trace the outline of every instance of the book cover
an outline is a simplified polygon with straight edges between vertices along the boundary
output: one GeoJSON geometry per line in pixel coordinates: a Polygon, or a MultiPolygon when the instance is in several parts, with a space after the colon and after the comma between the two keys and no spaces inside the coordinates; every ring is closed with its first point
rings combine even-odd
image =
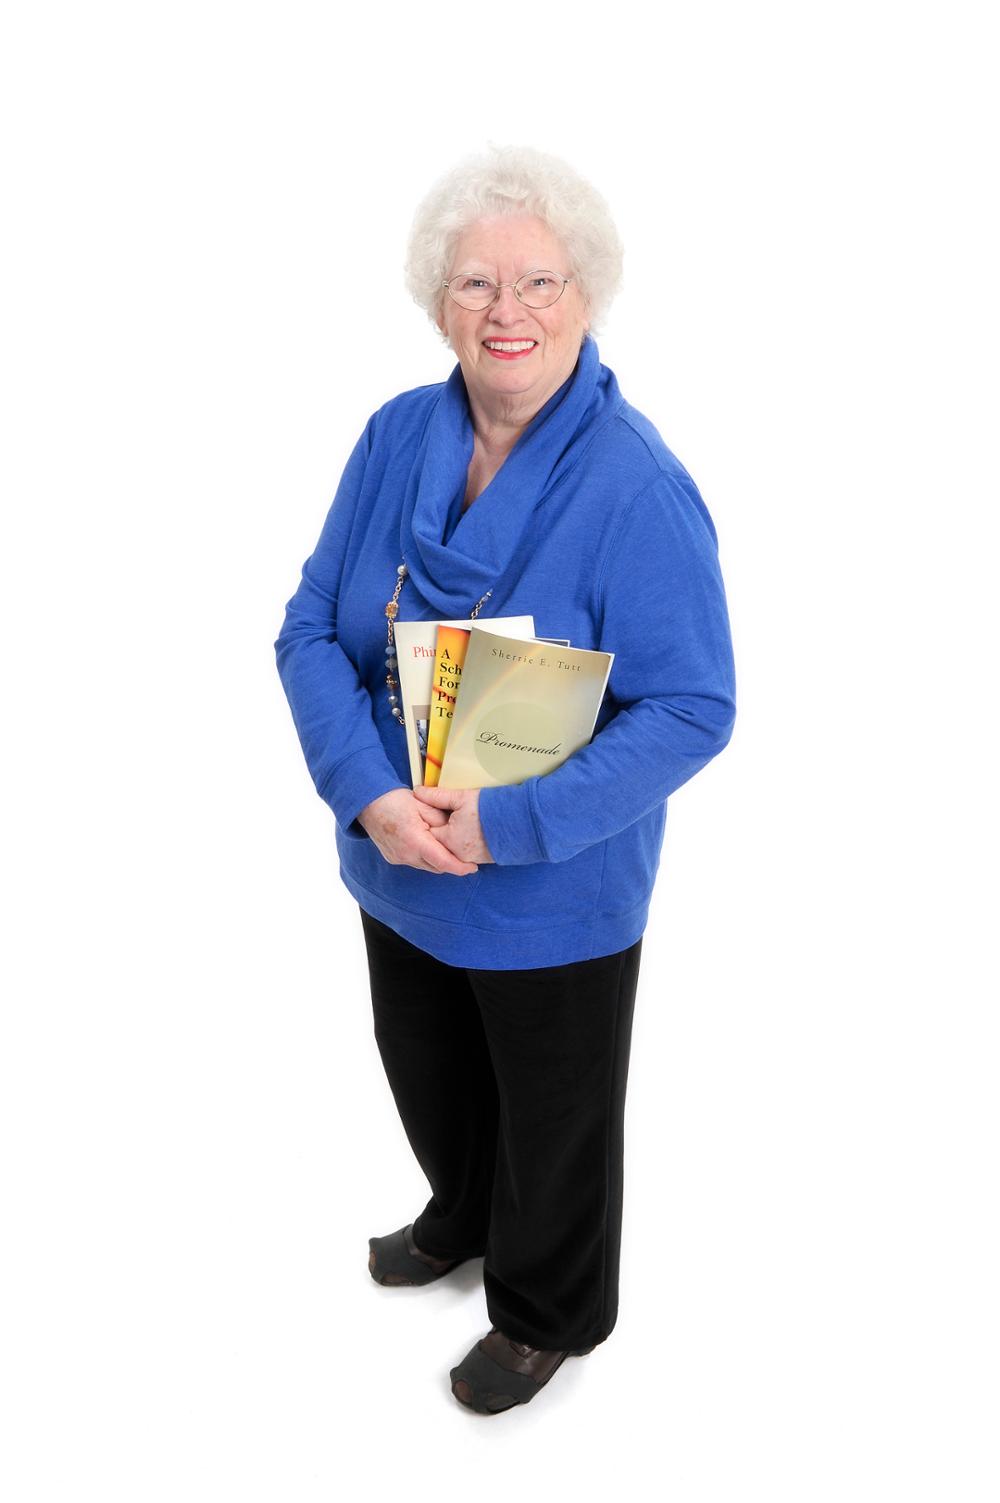
{"type": "Polygon", "coordinates": [[[554,645],[539,639],[526,640],[481,631],[473,622],[461,678],[461,686],[450,725],[439,782],[441,787],[466,788],[518,783],[555,769],[591,740],[615,654],[554,645]]]}
{"type": "Polygon", "coordinates": [[[454,708],[461,679],[461,674],[469,639],[469,629],[439,624],[437,632],[437,642],[424,771],[424,786],[437,785],[454,708]]]}
{"type": "Polygon", "coordinates": [[[423,784],[438,624],[466,628],[478,626],[485,631],[497,630],[508,635],[531,637],[534,632],[534,618],[527,616],[494,617],[482,622],[469,619],[445,621],[395,621],[394,628],[400,705],[404,718],[406,740],[412,787],[423,784]]]}

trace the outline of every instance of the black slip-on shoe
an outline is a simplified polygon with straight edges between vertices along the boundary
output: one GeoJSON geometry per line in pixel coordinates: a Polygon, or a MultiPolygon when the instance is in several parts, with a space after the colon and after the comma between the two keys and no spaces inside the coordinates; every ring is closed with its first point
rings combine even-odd
{"type": "Polygon", "coordinates": [[[416,1286],[430,1283],[442,1277],[467,1259],[446,1260],[434,1257],[420,1250],[412,1239],[412,1224],[386,1236],[369,1238],[369,1270],[376,1283],[389,1286],[416,1286]]]}
{"type": "Polygon", "coordinates": [[[493,1414],[530,1402],[560,1367],[567,1356],[583,1356],[594,1350],[594,1346],[581,1349],[554,1351],[534,1348],[509,1338],[494,1326],[450,1373],[453,1394],[460,1403],[478,1413],[493,1414]]]}

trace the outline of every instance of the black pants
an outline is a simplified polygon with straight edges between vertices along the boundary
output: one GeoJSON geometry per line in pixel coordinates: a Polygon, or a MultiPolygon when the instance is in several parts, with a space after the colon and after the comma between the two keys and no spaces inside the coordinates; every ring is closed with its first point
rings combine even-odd
{"type": "Polygon", "coordinates": [[[510,1337],[542,1349],[571,1349],[599,1343],[611,1333],[617,1318],[623,1187],[624,1111],[633,1014],[642,940],[620,953],[567,965],[523,970],[463,969],[437,960],[361,910],[368,955],[377,1046],[407,1136],[433,1194],[414,1224],[414,1240],[423,1251],[442,1258],[485,1256],[484,1284],[490,1321],[510,1337]]]}

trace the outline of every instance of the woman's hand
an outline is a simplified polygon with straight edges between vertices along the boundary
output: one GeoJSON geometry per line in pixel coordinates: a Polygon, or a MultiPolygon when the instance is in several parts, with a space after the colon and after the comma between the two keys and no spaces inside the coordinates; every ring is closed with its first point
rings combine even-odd
{"type": "Polygon", "coordinates": [[[384,794],[362,809],[357,818],[387,862],[394,865],[408,865],[417,869],[462,876],[473,874],[478,868],[475,863],[457,855],[436,836],[435,829],[449,826],[448,815],[435,808],[420,806],[410,789],[398,788],[384,794]]]}
{"type": "Polygon", "coordinates": [[[493,863],[493,859],[483,835],[478,813],[479,789],[457,789],[421,786],[412,791],[426,815],[444,810],[451,811],[445,827],[436,827],[432,837],[457,857],[466,861],[480,863],[493,863]]]}

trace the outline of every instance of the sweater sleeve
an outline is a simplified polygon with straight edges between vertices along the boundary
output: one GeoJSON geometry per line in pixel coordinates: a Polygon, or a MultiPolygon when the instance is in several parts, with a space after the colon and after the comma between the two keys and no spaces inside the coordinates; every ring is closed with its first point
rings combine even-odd
{"type": "Polygon", "coordinates": [[[345,558],[371,445],[374,416],[353,449],[315,549],[303,566],[301,582],[286,608],[284,621],[274,645],[278,669],[306,761],[319,796],[329,805],[342,829],[355,838],[369,838],[355,817],[370,801],[393,789],[405,786],[389,761],[374,722],[371,697],[337,639],[337,606],[345,558]]]}
{"type": "Polygon", "coordinates": [[[607,691],[610,716],[588,744],[555,770],[515,785],[484,788],[480,794],[479,811],[484,837],[494,859],[501,866],[565,860],[624,829],[657,807],[720,752],[730,739],[735,719],[735,675],[728,613],[713,521],[690,476],[665,471],[628,504],[605,558],[599,584],[600,648],[615,653],[607,691]]]}

